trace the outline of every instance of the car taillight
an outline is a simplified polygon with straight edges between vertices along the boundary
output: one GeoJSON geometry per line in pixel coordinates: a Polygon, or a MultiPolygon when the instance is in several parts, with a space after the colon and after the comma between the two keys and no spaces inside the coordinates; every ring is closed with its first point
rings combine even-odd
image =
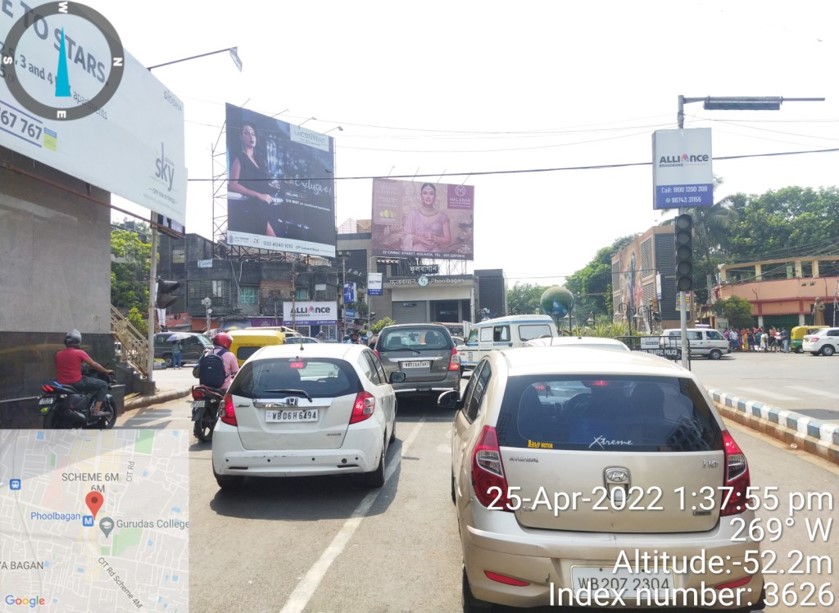
{"type": "Polygon", "coordinates": [[[451,353],[450,361],[448,367],[448,371],[460,371],[460,356],[459,356],[456,348],[452,348],[451,353]]]}
{"type": "Polygon", "coordinates": [[[745,455],[728,431],[723,431],[725,488],[723,495],[723,505],[720,511],[720,516],[727,516],[739,514],[746,510],[747,497],[747,491],[750,485],[750,475],[745,455]]]}
{"type": "Polygon", "coordinates": [[[508,495],[509,491],[505,476],[495,428],[485,425],[472,452],[472,483],[475,496],[483,506],[509,512],[510,501],[508,495]]]}
{"type": "Polygon", "coordinates": [[[358,423],[367,419],[374,413],[376,404],[375,397],[368,392],[364,391],[358,393],[354,402],[350,420],[350,424],[358,423]]]}
{"type": "Polygon", "coordinates": [[[224,423],[233,426],[238,426],[235,410],[231,394],[226,394],[223,399],[223,406],[219,418],[224,423]]]}

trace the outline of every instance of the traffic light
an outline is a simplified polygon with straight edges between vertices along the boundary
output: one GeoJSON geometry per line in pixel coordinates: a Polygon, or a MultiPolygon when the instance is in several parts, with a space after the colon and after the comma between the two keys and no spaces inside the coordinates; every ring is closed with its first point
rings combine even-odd
{"type": "Polygon", "coordinates": [[[691,291],[693,286],[692,269],[692,217],[688,214],[682,214],[675,218],[675,239],[676,261],[676,285],[677,291],[685,292],[691,291]]]}
{"type": "Polygon", "coordinates": [[[156,286],[155,308],[162,309],[166,309],[177,301],[177,297],[173,294],[180,286],[180,282],[158,278],[156,286]]]}

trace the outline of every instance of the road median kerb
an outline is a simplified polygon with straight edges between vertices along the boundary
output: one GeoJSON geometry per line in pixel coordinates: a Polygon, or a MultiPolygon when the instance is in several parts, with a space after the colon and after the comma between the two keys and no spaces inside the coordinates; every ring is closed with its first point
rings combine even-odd
{"type": "Polygon", "coordinates": [[[130,398],[126,398],[123,409],[125,411],[148,407],[154,404],[163,403],[190,395],[191,391],[191,387],[179,389],[163,391],[148,395],[142,395],[130,398]]]}
{"type": "Polygon", "coordinates": [[[830,423],[803,415],[790,410],[778,408],[758,401],[743,399],[715,389],[706,388],[723,416],[789,444],[795,444],[801,449],[819,456],[833,463],[839,464],[839,424],[830,423]]]}

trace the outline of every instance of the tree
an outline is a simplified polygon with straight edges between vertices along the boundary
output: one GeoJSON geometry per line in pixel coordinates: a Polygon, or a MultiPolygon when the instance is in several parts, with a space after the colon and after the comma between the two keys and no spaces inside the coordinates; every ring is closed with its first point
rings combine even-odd
{"type": "Polygon", "coordinates": [[[713,308],[716,314],[724,317],[729,321],[729,326],[737,329],[746,327],[750,327],[754,325],[752,314],[751,305],[746,299],[737,296],[733,296],[726,299],[720,300],[715,303],[713,308]]]}
{"type": "Polygon", "coordinates": [[[614,241],[610,246],[601,248],[584,268],[568,277],[565,285],[574,294],[577,299],[574,311],[576,317],[583,321],[590,316],[609,315],[612,311],[612,257],[622,248],[633,241],[634,236],[625,236],[614,241]]]}
{"type": "Polygon", "coordinates": [[[507,302],[509,314],[541,314],[540,300],[542,295],[547,288],[546,286],[516,283],[513,287],[507,290],[507,302]]]}
{"type": "Polygon", "coordinates": [[[112,256],[111,273],[111,301],[114,306],[124,311],[135,308],[141,313],[148,313],[150,263],[151,247],[148,242],[144,242],[138,232],[120,228],[114,228],[111,233],[111,252],[112,256]]]}

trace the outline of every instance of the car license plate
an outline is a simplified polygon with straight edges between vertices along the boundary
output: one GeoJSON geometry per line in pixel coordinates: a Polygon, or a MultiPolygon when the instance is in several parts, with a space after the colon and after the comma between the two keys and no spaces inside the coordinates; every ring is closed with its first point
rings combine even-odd
{"type": "Polygon", "coordinates": [[[618,594],[626,598],[635,598],[640,590],[644,593],[655,594],[661,592],[667,592],[675,588],[672,573],[666,572],[633,572],[625,568],[603,567],[593,567],[573,566],[572,572],[573,591],[595,592],[597,590],[607,590],[614,594],[618,594]]]}
{"type": "Polygon", "coordinates": [[[318,409],[302,409],[298,410],[266,411],[266,422],[294,423],[307,422],[314,422],[318,421],[318,409]]]}
{"type": "Polygon", "coordinates": [[[55,398],[51,397],[43,397],[45,398],[40,398],[38,402],[39,405],[49,405],[53,404],[55,398]]]}
{"type": "Polygon", "coordinates": [[[431,362],[427,361],[406,361],[401,363],[401,368],[428,368],[431,362]]]}

